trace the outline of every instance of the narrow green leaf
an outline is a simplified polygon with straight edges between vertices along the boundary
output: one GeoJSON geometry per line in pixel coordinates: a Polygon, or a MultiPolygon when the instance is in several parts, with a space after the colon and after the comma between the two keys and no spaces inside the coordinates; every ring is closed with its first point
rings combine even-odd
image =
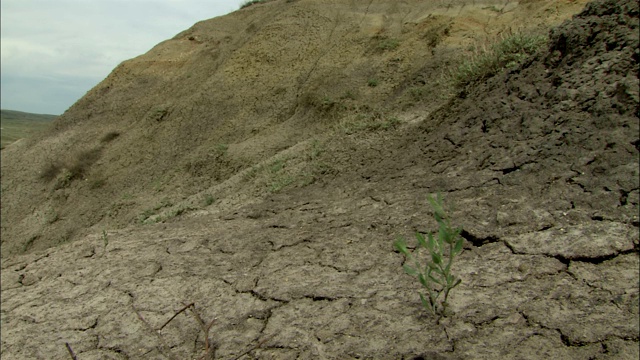
{"type": "Polygon", "coordinates": [[[441,281],[430,275],[429,274],[429,279],[435,283],[439,285],[443,285],[441,281]]]}
{"type": "Polygon", "coordinates": [[[419,293],[423,307],[424,307],[431,310],[431,306],[422,293],[419,293]]]}
{"type": "Polygon", "coordinates": [[[443,272],[441,268],[435,264],[433,263],[429,263],[429,267],[431,271],[435,271],[437,273],[443,275],[443,272]]]}
{"type": "Polygon", "coordinates": [[[432,253],[431,254],[433,263],[437,265],[441,264],[442,262],[442,258],[440,254],[434,252],[432,253]]]}
{"type": "Polygon", "coordinates": [[[406,264],[402,266],[404,270],[407,274],[414,276],[418,274],[417,270],[410,266],[406,264]]]}
{"type": "Polygon", "coordinates": [[[408,251],[405,240],[402,238],[398,238],[398,240],[394,242],[394,247],[400,252],[406,255],[407,255],[409,251],[408,251]]]}
{"type": "Polygon", "coordinates": [[[428,248],[430,252],[432,252],[436,251],[436,242],[433,236],[433,234],[429,233],[428,236],[428,248]]]}
{"type": "Polygon", "coordinates": [[[418,277],[420,282],[424,287],[428,287],[428,283],[424,275],[422,274],[418,274],[418,277]]]}
{"type": "Polygon", "coordinates": [[[415,235],[419,245],[420,246],[424,248],[427,248],[427,244],[424,237],[421,233],[417,232],[416,231],[416,235],[415,235]]]}
{"type": "Polygon", "coordinates": [[[455,279],[456,278],[452,275],[448,274],[445,277],[446,281],[449,286],[454,283],[455,279]]]}
{"type": "Polygon", "coordinates": [[[444,270],[445,275],[450,273],[450,269],[452,264],[452,261],[450,260],[444,270]]]}
{"type": "Polygon", "coordinates": [[[462,237],[458,237],[458,239],[455,245],[452,256],[454,256],[460,253],[462,249],[464,243],[464,239],[462,237]]]}
{"type": "Polygon", "coordinates": [[[445,226],[440,226],[438,236],[441,245],[445,244],[443,243],[450,243],[450,239],[449,241],[450,236],[445,226]]]}

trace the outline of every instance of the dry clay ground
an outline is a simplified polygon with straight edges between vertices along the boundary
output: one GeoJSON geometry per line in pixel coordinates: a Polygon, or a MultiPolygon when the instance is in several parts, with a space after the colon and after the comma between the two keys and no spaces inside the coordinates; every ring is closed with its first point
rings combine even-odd
{"type": "Polygon", "coordinates": [[[207,341],[215,358],[306,359],[383,358],[394,359],[637,359],[639,355],[638,166],[638,4],[634,1],[601,1],[590,4],[577,18],[552,31],[549,49],[516,69],[504,72],[461,95],[431,115],[419,117],[393,131],[324,139],[325,152],[319,153],[335,170],[307,187],[283,191],[255,204],[215,212],[201,211],[166,223],[92,234],[68,245],[2,260],[2,359],[70,359],[65,343],[82,359],[182,359],[203,356],[207,341]],[[395,237],[434,229],[425,195],[441,190],[451,209],[452,223],[464,226],[465,248],[454,268],[463,283],[451,293],[452,314],[438,323],[420,306],[416,281],[402,272],[403,257],[392,249],[395,237]],[[160,329],[178,310],[191,303],[195,304],[160,329]],[[206,342],[197,318],[206,326],[213,320],[206,342]]]}

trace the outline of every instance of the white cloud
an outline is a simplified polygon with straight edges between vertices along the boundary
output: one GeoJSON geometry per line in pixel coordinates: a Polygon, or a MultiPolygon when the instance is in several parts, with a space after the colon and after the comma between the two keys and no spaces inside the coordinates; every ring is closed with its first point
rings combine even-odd
{"type": "Polygon", "coordinates": [[[222,15],[238,9],[242,1],[204,0],[1,0],[0,25],[2,108],[44,113],[61,113],[108,75],[120,62],[145,53],[158,43],[170,38],[199,21],[222,15]],[[34,99],[34,94],[51,99],[34,99]],[[29,92],[31,86],[38,87],[29,92]]]}

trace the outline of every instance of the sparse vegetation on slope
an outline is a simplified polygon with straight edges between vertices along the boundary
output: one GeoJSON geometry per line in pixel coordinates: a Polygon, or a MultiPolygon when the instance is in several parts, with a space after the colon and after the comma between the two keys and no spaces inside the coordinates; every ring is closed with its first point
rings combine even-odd
{"type": "Polygon", "coordinates": [[[479,49],[476,54],[467,59],[454,71],[452,75],[455,86],[459,88],[463,88],[468,85],[488,78],[492,76],[506,68],[513,68],[532,55],[546,44],[547,40],[547,36],[519,32],[505,37],[493,44],[487,49],[479,49]]]}
{"type": "MultiPolygon", "coordinates": [[[[199,24],[147,54],[122,65],[56,122],[55,130],[37,140],[2,151],[2,358],[28,359],[77,357],[148,359],[212,357],[218,359],[356,358],[411,359],[638,359],[638,283],[639,134],[637,57],[639,4],[634,0],[608,0],[591,3],[581,14],[550,32],[549,44],[529,61],[466,86],[464,96],[439,91],[452,85],[445,75],[463,59],[459,50],[481,41],[471,36],[480,32],[492,38],[508,23],[533,23],[577,8],[581,0],[500,2],[499,12],[468,1],[330,2],[299,0],[294,7],[281,0],[199,24]],[[465,250],[456,255],[450,274],[461,280],[443,308],[435,296],[436,310],[447,314],[434,325],[415,293],[415,280],[398,270],[405,259],[394,251],[391,239],[398,234],[425,233],[441,227],[421,198],[439,189],[456,208],[444,218],[466,229],[445,231],[465,238],[465,250]],[[100,147],[102,155],[66,187],[57,189],[37,177],[44,162],[100,147]],[[398,48],[379,52],[374,49],[379,33],[400,40],[398,48]],[[92,179],[107,179],[101,188],[91,188],[92,179]],[[349,132],[339,124],[362,121],[349,132]],[[110,141],[102,141],[112,131],[122,134],[110,141]],[[376,87],[366,85],[371,78],[380,80],[376,87]],[[152,116],[159,107],[167,110],[159,117],[152,116]]],[[[433,234],[433,253],[446,259],[449,236],[441,256],[433,234]]]]}
{"type": "MultiPolygon", "coordinates": [[[[320,160],[306,164],[297,144],[336,137],[357,137],[359,142],[378,135],[389,136],[421,112],[431,112],[449,100],[451,92],[442,75],[460,61],[459,49],[466,49],[477,32],[489,37],[536,12],[540,21],[549,19],[545,9],[549,1],[509,8],[499,15],[464,1],[448,4],[465,11],[464,17],[440,3],[413,0],[408,3],[352,3],[326,7],[311,1],[272,1],[269,5],[202,22],[142,55],[120,65],[109,76],[55,121],[52,129],[29,148],[29,159],[3,152],[3,179],[29,179],[3,182],[3,202],[13,204],[2,209],[3,236],[15,240],[3,243],[3,254],[46,248],[61,238],[80,237],[88,228],[119,228],[139,223],[140,216],[166,198],[176,199],[168,211],[202,208],[204,194],[211,194],[218,200],[209,210],[238,205],[225,197],[256,199],[318,182],[323,177],[335,175],[334,159],[343,157],[329,147],[320,160]],[[49,207],[55,207],[62,216],[52,225],[41,219],[49,207]],[[270,162],[285,158],[290,159],[278,173],[265,170],[270,162]],[[476,29],[469,28],[469,16],[475,19],[476,29]],[[244,176],[255,172],[256,178],[244,176]]],[[[568,16],[566,12],[553,20],[557,22],[568,16]]],[[[578,2],[566,8],[579,8],[578,2]]]]}

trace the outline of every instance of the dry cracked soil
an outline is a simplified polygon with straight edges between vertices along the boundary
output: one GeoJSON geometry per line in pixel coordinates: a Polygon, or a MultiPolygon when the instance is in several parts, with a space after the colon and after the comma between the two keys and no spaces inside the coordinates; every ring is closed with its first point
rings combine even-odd
{"type": "MultiPolygon", "coordinates": [[[[313,142],[308,155],[324,168],[310,183],[274,192],[247,202],[229,200],[156,223],[90,231],[71,242],[2,257],[2,359],[68,359],[71,351],[80,359],[631,359],[639,358],[639,187],[638,5],[636,1],[593,1],[572,19],[550,30],[548,45],[524,62],[465,89],[430,112],[414,110],[410,119],[387,131],[344,133],[313,142]],[[436,226],[426,195],[442,192],[453,224],[463,226],[464,249],[452,268],[463,282],[450,293],[450,313],[438,322],[420,304],[418,281],[401,271],[405,258],[392,247],[396,237],[431,232],[436,226]]],[[[273,172],[286,165],[278,161],[270,165],[273,172]]]]}

